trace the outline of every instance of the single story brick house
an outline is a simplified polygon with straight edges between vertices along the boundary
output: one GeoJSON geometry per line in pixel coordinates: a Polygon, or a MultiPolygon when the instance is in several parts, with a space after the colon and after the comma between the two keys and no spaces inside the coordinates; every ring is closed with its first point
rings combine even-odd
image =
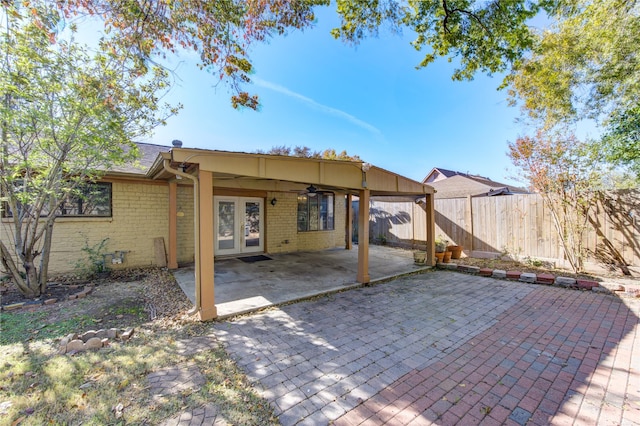
{"type": "MultiPolygon", "coordinates": [[[[428,260],[433,259],[435,229],[433,203],[434,190],[429,186],[363,162],[328,160],[186,148],[177,140],[172,147],[138,143],[142,157],[138,164],[109,171],[97,185],[101,196],[94,202],[71,200],[55,223],[50,269],[52,273],[69,272],[84,255],[82,248],[108,238],[106,251],[114,253],[112,267],[168,266],[171,270],[180,264],[195,263],[196,309],[202,321],[217,317],[214,297],[214,258],[220,256],[321,250],[338,247],[351,249],[352,199],[357,196],[360,201],[358,227],[368,236],[370,196],[381,196],[427,198],[428,260]]],[[[359,241],[357,282],[368,283],[368,240],[359,241]]],[[[1,238],[10,238],[11,229],[7,219],[2,219],[1,238]]]]}

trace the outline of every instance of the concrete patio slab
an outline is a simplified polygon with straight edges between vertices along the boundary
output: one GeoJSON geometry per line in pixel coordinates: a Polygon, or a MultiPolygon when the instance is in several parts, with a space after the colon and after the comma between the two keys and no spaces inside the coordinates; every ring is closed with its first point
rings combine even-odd
{"type": "MultiPolygon", "coordinates": [[[[215,259],[215,299],[219,319],[254,311],[267,307],[360,286],[356,281],[358,247],[351,250],[336,249],[314,252],[299,252],[284,254],[265,255],[270,259],[247,264],[238,258],[215,259]]],[[[428,268],[414,264],[412,251],[378,246],[370,246],[369,261],[371,281],[375,283],[387,279],[428,269],[428,268]]],[[[173,273],[178,283],[190,300],[195,304],[195,284],[193,266],[179,269],[173,273]]]]}

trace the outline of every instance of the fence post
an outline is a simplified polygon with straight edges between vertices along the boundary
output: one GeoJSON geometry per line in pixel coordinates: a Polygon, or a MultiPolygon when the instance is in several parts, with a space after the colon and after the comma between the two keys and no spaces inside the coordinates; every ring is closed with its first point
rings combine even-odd
{"type": "Polygon", "coordinates": [[[347,194],[346,203],[346,209],[345,240],[345,250],[352,250],[353,226],[353,206],[352,208],[353,200],[353,194],[347,194]]]}
{"type": "Polygon", "coordinates": [[[471,253],[474,249],[474,234],[473,213],[473,209],[472,198],[470,194],[467,197],[466,219],[467,223],[468,233],[470,236],[470,241],[468,245],[469,249],[469,256],[471,256],[471,253]]]}

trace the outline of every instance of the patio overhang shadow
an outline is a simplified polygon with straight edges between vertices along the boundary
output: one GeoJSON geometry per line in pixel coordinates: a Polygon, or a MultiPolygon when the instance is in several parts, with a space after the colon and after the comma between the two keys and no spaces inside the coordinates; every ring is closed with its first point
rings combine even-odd
{"type": "MultiPolygon", "coordinates": [[[[218,318],[225,318],[316,296],[345,290],[363,285],[355,280],[354,272],[357,268],[358,256],[356,251],[337,249],[315,252],[299,252],[284,254],[266,255],[264,260],[247,263],[240,258],[226,258],[216,260],[215,279],[215,296],[218,318]]],[[[411,251],[393,248],[372,246],[369,253],[369,260],[371,283],[379,282],[429,269],[429,267],[419,266],[414,263],[411,251]]],[[[193,265],[173,271],[177,282],[191,301],[195,303],[195,277],[193,265]]]]}

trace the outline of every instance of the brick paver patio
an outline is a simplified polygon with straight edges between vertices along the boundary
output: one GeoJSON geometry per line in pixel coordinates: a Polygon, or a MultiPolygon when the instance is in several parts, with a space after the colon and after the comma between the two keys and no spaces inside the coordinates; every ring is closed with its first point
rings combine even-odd
{"type": "Polygon", "coordinates": [[[274,408],[282,424],[335,425],[511,424],[640,425],[640,347],[639,324],[640,300],[544,286],[441,271],[436,271],[267,311],[229,322],[215,324],[215,334],[274,408]]]}

